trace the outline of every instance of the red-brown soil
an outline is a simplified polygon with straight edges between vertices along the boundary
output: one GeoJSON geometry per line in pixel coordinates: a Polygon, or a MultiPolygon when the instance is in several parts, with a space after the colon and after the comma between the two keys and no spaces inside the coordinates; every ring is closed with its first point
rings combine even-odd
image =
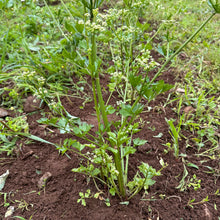
{"type": "MultiPolygon", "coordinates": [[[[214,167],[219,169],[219,159],[211,160],[208,158],[201,158],[207,161],[201,165],[200,159],[194,155],[197,153],[196,147],[191,143],[192,148],[186,148],[185,140],[180,141],[180,152],[186,154],[185,161],[196,164],[200,169],[185,166],[189,173],[187,179],[195,174],[197,178],[201,180],[201,188],[196,191],[191,187],[187,187],[182,193],[177,187],[182,177],[184,168],[182,158],[176,159],[171,151],[166,154],[163,150],[167,148],[163,145],[168,142],[172,143],[167,124],[164,118],[172,118],[177,119],[177,116],[172,109],[176,105],[172,104],[163,107],[169,93],[160,96],[154,101],[149,104],[150,110],[141,114],[144,124],[143,128],[136,136],[149,141],[146,144],[138,148],[135,154],[130,157],[130,179],[141,161],[146,162],[158,170],[162,167],[158,161],[162,158],[168,165],[162,172],[161,176],[154,178],[156,182],[149,190],[147,196],[142,192],[130,201],[128,205],[122,205],[118,197],[111,197],[106,191],[97,199],[86,199],[86,208],[78,203],[79,193],[91,189],[92,193],[96,193],[97,191],[92,180],[89,180],[86,176],[72,172],[71,169],[78,167],[80,161],[80,157],[74,153],[68,152],[70,159],[65,155],[62,156],[53,146],[37,142],[27,145],[23,143],[17,154],[12,157],[1,155],[0,174],[3,174],[7,170],[11,171],[6,183],[3,192],[7,193],[7,201],[10,205],[15,206],[14,216],[21,216],[27,219],[41,220],[58,219],[73,220],[81,219],[88,220],[92,219],[101,220],[128,219],[132,220],[151,219],[171,220],[180,219],[188,220],[193,219],[206,219],[215,220],[219,219],[220,213],[220,197],[214,194],[220,187],[220,181],[218,176],[204,172],[208,170],[203,165],[214,167]],[[42,175],[49,171],[52,175],[43,190],[39,190],[38,186],[38,182],[42,175]],[[105,203],[105,198],[109,198],[111,206],[107,207],[105,203]],[[193,207],[188,206],[188,201],[195,199],[193,207]],[[209,201],[202,203],[198,203],[208,196],[209,201]],[[160,138],[156,137],[160,132],[164,135],[160,138]],[[26,202],[28,205],[22,208],[22,203],[26,202]]],[[[72,136],[67,134],[60,134],[59,130],[55,129],[51,132],[40,125],[35,121],[43,117],[40,112],[47,112],[49,108],[45,107],[43,110],[27,114],[31,134],[35,135],[55,143],[60,143],[64,138],[72,136]]],[[[83,110],[79,108],[82,106],[82,99],[71,98],[71,103],[67,98],[62,98],[62,102],[67,111],[71,114],[77,116],[90,123],[96,123],[95,118],[93,115],[94,111],[92,102],[86,104],[83,110]]],[[[166,82],[173,83],[174,78],[173,71],[167,71],[162,77],[166,82]]],[[[0,213],[1,219],[4,219],[4,215],[7,209],[4,205],[4,198],[2,194],[0,197],[0,213]]],[[[191,135],[189,131],[183,130],[183,134],[187,136],[191,135]]],[[[101,83],[107,83],[106,79],[101,83]]]]}

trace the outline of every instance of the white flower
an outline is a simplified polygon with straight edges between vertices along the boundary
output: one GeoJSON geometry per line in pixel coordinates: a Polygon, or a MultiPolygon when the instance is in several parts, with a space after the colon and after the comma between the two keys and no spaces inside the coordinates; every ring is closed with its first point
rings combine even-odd
{"type": "Polygon", "coordinates": [[[82,19],[78,21],[78,24],[84,24],[84,21],[82,19]]]}

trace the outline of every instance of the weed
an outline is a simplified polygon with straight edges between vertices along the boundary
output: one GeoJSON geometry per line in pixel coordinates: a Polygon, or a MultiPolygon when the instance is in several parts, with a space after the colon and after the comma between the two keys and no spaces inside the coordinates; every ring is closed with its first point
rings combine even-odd
{"type": "Polygon", "coordinates": [[[191,185],[194,189],[196,191],[201,188],[201,184],[200,186],[201,180],[200,179],[198,180],[195,174],[194,174],[192,178],[189,179],[189,182],[188,187],[191,187],[191,185]]]}
{"type": "Polygon", "coordinates": [[[196,200],[194,199],[189,200],[187,205],[191,207],[192,208],[194,208],[194,205],[203,204],[209,201],[208,196],[207,197],[198,202],[193,202],[196,200]]]}
{"type": "Polygon", "coordinates": [[[10,204],[11,203],[7,202],[7,193],[0,192],[1,197],[3,195],[4,200],[3,204],[1,204],[0,206],[4,205],[2,206],[7,207],[11,206],[10,205],[10,204]]]}
{"type": "Polygon", "coordinates": [[[20,200],[15,200],[16,203],[18,203],[18,209],[21,209],[22,211],[26,210],[29,211],[29,206],[33,207],[33,204],[28,204],[25,200],[21,199],[23,200],[18,201],[20,200]]]}
{"type": "Polygon", "coordinates": [[[168,124],[170,129],[170,133],[173,140],[173,142],[174,156],[177,158],[179,155],[179,145],[178,141],[179,142],[181,127],[184,115],[180,117],[180,120],[177,126],[177,128],[174,126],[173,121],[174,120],[167,120],[166,118],[166,120],[168,124]]]}
{"type": "Polygon", "coordinates": [[[1,143],[0,149],[0,153],[3,152],[7,152],[8,155],[12,154],[13,151],[16,146],[16,143],[19,138],[20,138],[18,134],[19,132],[23,132],[27,134],[28,134],[29,127],[28,125],[26,116],[19,116],[14,118],[8,117],[7,116],[5,120],[0,120],[0,130],[1,128],[0,137],[0,145],[1,143]]]}
{"type": "Polygon", "coordinates": [[[80,198],[77,201],[77,203],[81,203],[84,206],[86,206],[86,199],[91,198],[93,198],[103,200],[105,201],[106,206],[110,206],[110,201],[107,197],[107,199],[105,199],[99,195],[103,193],[100,191],[94,194],[94,195],[92,194],[90,189],[87,189],[85,193],[81,192],[79,194],[80,198]]]}

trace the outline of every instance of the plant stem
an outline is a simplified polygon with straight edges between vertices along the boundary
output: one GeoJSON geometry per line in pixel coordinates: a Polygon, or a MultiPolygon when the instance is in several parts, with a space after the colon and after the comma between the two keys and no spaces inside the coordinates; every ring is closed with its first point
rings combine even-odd
{"type": "Polygon", "coordinates": [[[155,75],[152,79],[149,84],[152,84],[161,73],[169,62],[186,46],[200,31],[212,18],[216,13],[217,12],[215,12],[211,14],[199,28],[193,33],[187,41],[185,41],[185,42],[174,54],[170,56],[167,60],[162,66],[160,69],[155,75]]]}
{"type": "Polygon", "coordinates": [[[110,131],[109,124],[108,120],[105,106],[103,98],[100,84],[100,80],[99,77],[97,77],[95,78],[96,86],[96,90],[99,102],[100,108],[100,109],[102,116],[103,122],[107,131],[110,131]]]}
{"type": "MultiPolygon", "coordinates": [[[[99,117],[99,108],[100,106],[100,110],[105,128],[108,133],[110,129],[105,106],[102,94],[102,91],[100,83],[99,73],[97,69],[96,68],[97,55],[96,38],[95,33],[92,33],[91,38],[90,38],[92,46],[92,50],[89,59],[90,60],[91,72],[92,82],[94,82],[93,89],[94,98],[95,104],[96,106],[97,101],[96,96],[97,94],[99,105],[99,107],[97,105],[96,108],[97,117],[99,117]]],[[[118,150],[117,154],[114,154],[114,161],[116,168],[117,169],[119,173],[117,178],[118,180],[119,189],[120,195],[124,198],[126,195],[124,183],[123,172],[121,162],[121,158],[120,147],[118,147],[118,150]]],[[[94,22],[93,7],[92,0],[90,0],[90,18],[92,24],[94,22]]],[[[110,143],[113,147],[114,147],[112,143],[110,143]]],[[[99,128],[100,130],[100,125],[99,128]]]]}
{"type": "Polygon", "coordinates": [[[92,80],[92,86],[93,94],[94,102],[96,113],[97,118],[98,122],[98,128],[100,128],[100,111],[99,111],[97,99],[95,85],[95,81],[93,77],[92,80]]]}
{"type": "Polygon", "coordinates": [[[118,150],[117,154],[114,155],[114,160],[116,168],[118,171],[119,172],[118,176],[117,180],[118,179],[119,190],[122,197],[123,198],[125,198],[126,195],[124,181],[124,177],[122,167],[121,155],[120,146],[117,146],[117,150],[118,150]]]}

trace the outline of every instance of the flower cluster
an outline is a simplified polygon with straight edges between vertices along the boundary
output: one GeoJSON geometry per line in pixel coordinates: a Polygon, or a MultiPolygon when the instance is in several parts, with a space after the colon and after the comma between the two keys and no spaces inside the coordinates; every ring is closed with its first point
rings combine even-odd
{"type": "Polygon", "coordinates": [[[143,49],[143,51],[142,49],[140,55],[136,57],[135,62],[138,66],[143,68],[145,70],[149,70],[155,67],[161,65],[155,61],[150,54],[150,51],[148,50],[143,49]]]}

